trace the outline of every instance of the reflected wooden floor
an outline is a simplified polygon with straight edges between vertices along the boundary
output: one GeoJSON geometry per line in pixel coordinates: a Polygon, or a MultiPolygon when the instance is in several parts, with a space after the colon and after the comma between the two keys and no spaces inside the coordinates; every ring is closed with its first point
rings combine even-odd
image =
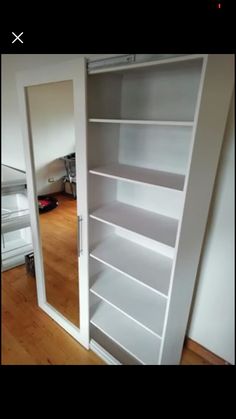
{"type": "Polygon", "coordinates": [[[78,298],[79,294],[78,279],[77,234],[77,218],[76,201],[69,195],[58,194],[56,197],[59,203],[58,207],[53,210],[39,215],[41,232],[46,283],[46,291],[47,301],[68,319],[79,327],[79,302],[78,298]]]}
{"type": "Polygon", "coordinates": [[[23,265],[3,273],[2,276],[2,343],[1,348],[2,352],[1,361],[3,365],[93,365],[104,364],[100,358],[90,350],[88,351],[58,325],[45,313],[37,306],[36,291],[36,284],[35,279],[26,274],[25,266],[23,265]]]}

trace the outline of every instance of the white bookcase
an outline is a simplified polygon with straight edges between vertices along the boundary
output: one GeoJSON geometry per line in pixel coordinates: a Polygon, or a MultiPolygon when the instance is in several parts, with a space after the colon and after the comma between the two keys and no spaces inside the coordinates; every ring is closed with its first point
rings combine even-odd
{"type": "Polygon", "coordinates": [[[135,364],[178,364],[180,359],[208,211],[233,83],[231,56],[205,56],[194,55],[143,63],[130,64],[119,67],[90,70],[87,79],[88,120],[87,137],[88,172],[89,239],[90,323],[91,348],[110,363],[135,364]]]}
{"type": "Polygon", "coordinates": [[[226,121],[234,84],[234,55],[182,55],[143,62],[133,62],[126,56],[123,64],[113,66],[86,66],[87,62],[83,58],[23,72],[18,78],[18,88],[27,171],[30,213],[34,244],[38,302],[40,307],[85,347],[95,351],[109,364],[178,364],[180,361],[208,214],[226,121]],[[63,81],[73,80],[77,190],[79,238],[79,287],[80,329],[74,326],[46,301],[44,270],[40,238],[32,140],[27,99],[27,86],[63,81]]]}

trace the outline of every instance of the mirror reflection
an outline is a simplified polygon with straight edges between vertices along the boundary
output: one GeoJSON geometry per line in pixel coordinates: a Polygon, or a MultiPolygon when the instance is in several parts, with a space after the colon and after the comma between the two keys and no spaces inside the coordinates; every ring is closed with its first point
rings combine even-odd
{"type": "Polygon", "coordinates": [[[50,83],[28,87],[27,92],[34,156],[36,183],[39,212],[40,230],[42,246],[45,278],[46,296],[48,302],[63,315],[77,326],[79,326],[79,281],[77,239],[77,207],[75,161],[75,145],[73,103],[73,81],[63,81],[62,82],[50,83]]]}

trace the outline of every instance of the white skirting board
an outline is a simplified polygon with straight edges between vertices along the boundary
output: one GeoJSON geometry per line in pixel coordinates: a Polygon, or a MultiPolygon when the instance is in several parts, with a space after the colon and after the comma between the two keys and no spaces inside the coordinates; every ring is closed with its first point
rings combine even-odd
{"type": "Polygon", "coordinates": [[[90,344],[90,349],[94,352],[103,360],[109,365],[123,365],[110,354],[95,341],[96,340],[91,339],[90,344]]]}

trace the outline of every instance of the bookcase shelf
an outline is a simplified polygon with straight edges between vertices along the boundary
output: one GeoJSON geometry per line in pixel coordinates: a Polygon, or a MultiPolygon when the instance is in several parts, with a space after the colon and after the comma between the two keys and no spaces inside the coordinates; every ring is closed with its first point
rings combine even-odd
{"type": "Polygon", "coordinates": [[[172,264],[172,259],[162,255],[150,249],[119,236],[120,235],[113,234],[96,245],[94,249],[91,250],[90,256],[117,271],[126,275],[130,278],[141,283],[141,284],[166,297],[168,294],[172,264]]]}
{"type": "Polygon", "coordinates": [[[143,364],[156,364],[158,361],[158,357],[160,345],[160,339],[149,332],[119,311],[104,301],[101,301],[97,307],[95,312],[91,318],[91,323],[130,354],[143,364]]]}
{"type": "Polygon", "coordinates": [[[91,213],[90,217],[111,225],[117,226],[132,231],[149,238],[160,242],[172,247],[175,246],[178,223],[178,220],[158,214],[116,201],[99,208],[91,213]]]}
{"type": "Polygon", "coordinates": [[[183,191],[184,185],[185,176],[183,175],[165,172],[148,169],[132,166],[121,164],[113,164],[105,166],[96,168],[89,170],[90,173],[96,175],[103,176],[116,179],[120,179],[126,181],[167,188],[183,191]]]}
{"type": "Polygon", "coordinates": [[[118,119],[107,119],[91,118],[90,117],[89,122],[94,123],[103,123],[124,124],[152,125],[173,126],[181,126],[192,127],[193,125],[193,121],[168,121],[148,120],[138,120],[118,119]]]}
{"type": "Polygon", "coordinates": [[[110,269],[106,269],[106,270],[96,275],[92,280],[93,285],[91,288],[91,292],[117,309],[148,330],[160,337],[162,335],[166,305],[166,299],[118,272],[115,272],[110,269]]]}

